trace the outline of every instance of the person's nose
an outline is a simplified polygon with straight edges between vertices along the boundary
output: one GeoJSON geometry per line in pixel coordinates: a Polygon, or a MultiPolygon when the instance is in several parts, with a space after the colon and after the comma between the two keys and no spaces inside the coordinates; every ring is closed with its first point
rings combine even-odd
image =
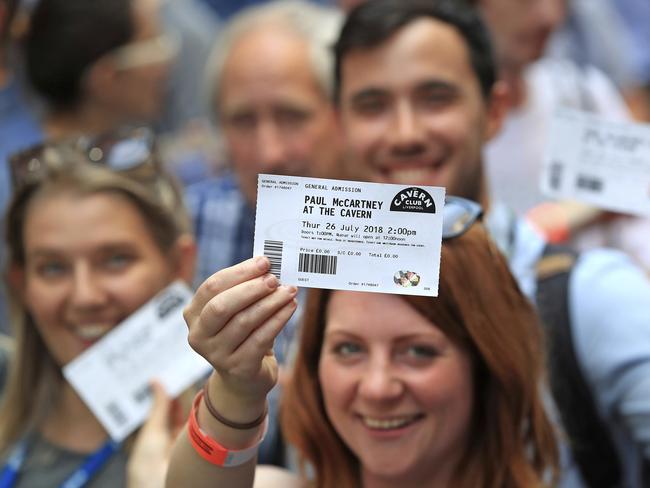
{"type": "Polygon", "coordinates": [[[100,278],[93,273],[92,267],[86,263],[82,263],[75,266],[73,273],[70,295],[70,302],[73,307],[81,311],[94,309],[105,304],[107,295],[100,278]]]}
{"type": "Polygon", "coordinates": [[[263,120],[259,122],[257,138],[259,165],[262,171],[269,172],[282,166],[286,160],[286,146],[283,140],[282,134],[276,124],[271,120],[263,120]]]}
{"type": "Polygon", "coordinates": [[[390,362],[389,358],[380,358],[369,362],[368,366],[363,373],[359,385],[359,393],[365,400],[377,402],[384,402],[394,400],[400,397],[404,389],[404,385],[398,373],[390,362]]]}
{"type": "Polygon", "coordinates": [[[416,110],[408,101],[402,101],[397,103],[393,117],[393,122],[389,136],[393,150],[397,155],[410,156],[418,154],[424,148],[423,139],[423,134],[416,110]]]}

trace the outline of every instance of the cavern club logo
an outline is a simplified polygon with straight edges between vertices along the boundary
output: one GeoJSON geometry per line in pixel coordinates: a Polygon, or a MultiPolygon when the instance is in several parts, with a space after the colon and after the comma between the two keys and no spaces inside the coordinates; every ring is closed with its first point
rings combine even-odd
{"type": "Polygon", "coordinates": [[[400,191],[391,201],[390,211],[411,212],[436,213],[436,206],[434,200],[428,192],[420,188],[414,187],[410,187],[400,191]]]}

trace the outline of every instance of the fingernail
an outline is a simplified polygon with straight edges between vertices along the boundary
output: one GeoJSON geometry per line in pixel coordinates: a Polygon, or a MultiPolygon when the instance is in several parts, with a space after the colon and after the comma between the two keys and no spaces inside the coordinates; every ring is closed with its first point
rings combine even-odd
{"type": "Polygon", "coordinates": [[[271,288],[273,288],[277,287],[278,283],[278,282],[277,278],[273,275],[268,274],[264,279],[265,283],[271,288]]]}
{"type": "Polygon", "coordinates": [[[268,259],[264,256],[260,256],[256,258],[255,263],[257,267],[260,271],[264,271],[268,269],[269,265],[269,263],[268,259]]]}
{"type": "Polygon", "coordinates": [[[291,296],[293,296],[297,294],[297,288],[296,286],[284,285],[281,287],[288,292],[287,293],[291,296]]]}

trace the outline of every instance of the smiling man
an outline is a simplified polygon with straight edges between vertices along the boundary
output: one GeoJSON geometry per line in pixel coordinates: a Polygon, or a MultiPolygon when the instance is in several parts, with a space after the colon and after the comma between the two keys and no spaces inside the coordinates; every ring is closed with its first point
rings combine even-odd
{"type": "MultiPolygon", "coordinates": [[[[541,236],[505,206],[489,200],[483,168],[483,147],[499,130],[506,106],[506,89],[496,81],[496,68],[487,33],[475,11],[462,1],[372,0],[351,12],[336,46],[336,97],[347,150],[349,176],[372,181],[445,186],[448,193],[478,200],[488,212],[484,223],[507,258],[522,290],[534,301],[548,287],[540,285],[537,266],[551,250],[541,236]]],[[[622,253],[602,249],[582,253],[576,260],[569,254],[561,255],[574,265],[564,276],[566,288],[537,303],[549,329],[561,332],[563,339],[552,338],[550,347],[563,346],[566,354],[554,354],[550,363],[552,386],[569,435],[579,444],[584,438],[572,428],[577,424],[587,425],[582,434],[597,430],[610,438],[604,452],[615,453],[604,457],[582,448],[572,451],[578,462],[564,466],[562,486],[649,486],[642,478],[642,465],[650,459],[650,284],[647,277],[622,253]],[[586,389],[586,396],[573,396],[577,390],[572,383],[562,384],[568,376],[586,389]],[[590,410],[597,429],[583,422],[590,410]],[[566,304],[564,315],[556,313],[566,304]]],[[[586,448],[597,444],[589,439],[586,448]]]]}
{"type": "Polygon", "coordinates": [[[454,194],[487,203],[482,167],[482,147],[498,130],[504,110],[503,88],[495,83],[494,71],[490,71],[491,53],[487,42],[480,43],[480,34],[476,34],[476,53],[470,53],[462,36],[454,26],[425,16],[413,19],[404,29],[386,25],[384,31],[345,31],[337,45],[337,98],[347,153],[351,163],[347,166],[357,177],[379,182],[425,184],[451,187],[454,194]],[[384,34],[386,42],[379,39],[384,34]]]}

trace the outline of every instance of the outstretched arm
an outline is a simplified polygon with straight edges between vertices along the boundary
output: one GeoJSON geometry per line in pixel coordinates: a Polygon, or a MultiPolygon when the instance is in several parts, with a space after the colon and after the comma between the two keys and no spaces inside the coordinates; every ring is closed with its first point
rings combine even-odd
{"type": "MultiPolygon", "coordinates": [[[[272,352],[273,341],[296,309],[296,287],[279,286],[276,278],[268,274],[269,264],[267,258],[257,257],[218,272],[205,281],[198,289],[192,301],[185,311],[185,318],[189,328],[189,344],[215,368],[208,382],[207,393],[216,411],[229,422],[248,423],[260,417],[265,410],[266,396],[277,381],[278,367],[272,352]]],[[[256,458],[236,467],[222,467],[209,463],[199,455],[190,442],[187,427],[179,437],[173,449],[167,480],[167,488],[228,486],[233,488],[253,486],[256,458]]],[[[208,410],[204,400],[198,403],[198,424],[203,432],[226,448],[232,450],[245,449],[256,443],[261,435],[262,425],[247,429],[236,429],[219,422],[208,410]]]]}

